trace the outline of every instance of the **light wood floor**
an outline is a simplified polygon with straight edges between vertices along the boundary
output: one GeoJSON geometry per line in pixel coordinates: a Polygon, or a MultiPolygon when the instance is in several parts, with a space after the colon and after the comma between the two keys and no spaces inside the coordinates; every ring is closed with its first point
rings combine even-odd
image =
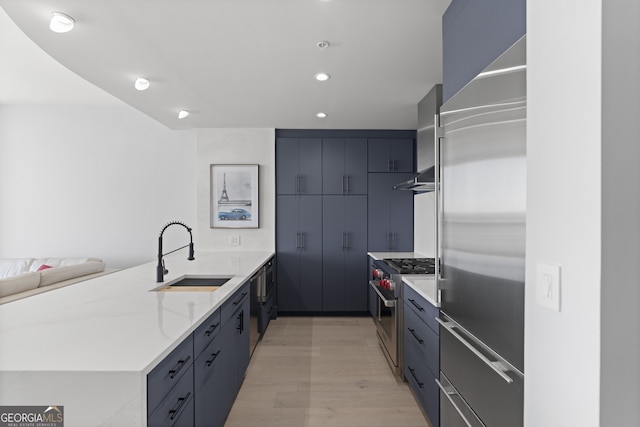
{"type": "Polygon", "coordinates": [[[425,427],[429,425],[423,416],[407,385],[392,374],[378,344],[373,319],[366,317],[280,317],[270,323],[268,330],[254,352],[246,377],[224,427],[290,427],[388,427],[405,426],[425,427]]]}

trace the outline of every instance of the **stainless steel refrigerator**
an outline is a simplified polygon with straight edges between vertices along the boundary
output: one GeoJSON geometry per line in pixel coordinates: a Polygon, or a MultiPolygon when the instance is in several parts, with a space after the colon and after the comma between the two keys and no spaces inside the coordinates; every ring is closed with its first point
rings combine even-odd
{"type": "Polygon", "coordinates": [[[441,391],[441,427],[464,426],[515,427],[523,425],[525,230],[526,192],[526,41],[523,37],[459,92],[441,107],[440,119],[443,129],[440,141],[440,241],[441,275],[439,282],[441,293],[440,335],[441,343],[441,368],[439,384],[441,391]]]}

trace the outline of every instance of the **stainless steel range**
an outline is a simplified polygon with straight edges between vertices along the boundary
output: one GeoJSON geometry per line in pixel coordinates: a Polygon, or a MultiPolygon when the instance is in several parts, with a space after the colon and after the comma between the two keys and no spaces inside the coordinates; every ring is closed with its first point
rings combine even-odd
{"type": "Polygon", "coordinates": [[[435,258],[391,258],[382,260],[386,263],[399,274],[435,274],[435,258]]]}
{"type": "Polygon", "coordinates": [[[433,275],[435,271],[435,262],[433,258],[392,258],[374,261],[374,268],[372,272],[372,279],[369,283],[377,295],[377,312],[375,318],[378,338],[384,354],[390,366],[396,375],[402,376],[403,342],[400,333],[403,328],[403,289],[402,274],[429,274],[433,275]]]}

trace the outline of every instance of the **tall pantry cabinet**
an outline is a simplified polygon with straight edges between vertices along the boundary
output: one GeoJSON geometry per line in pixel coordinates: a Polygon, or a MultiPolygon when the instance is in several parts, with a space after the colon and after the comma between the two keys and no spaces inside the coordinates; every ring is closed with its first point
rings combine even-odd
{"type": "MultiPolygon", "coordinates": [[[[378,234],[391,235],[387,228],[393,222],[388,214],[372,216],[372,208],[389,213],[388,199],[396,196],[410,203],[396,205],[394,220],[413,230],[413,197],[411,192],[394,191],[391,195],[387,190],[412,174],[414,167],[415,131],[322,131],[278,130],[276,134],[276,232],[278,303],[278,312],[366,312],[368,281],[367,251],[376,250],[370,247],[372,228],[367,224],[372,217],[377,224],[384,223],[385,230],[378,230],[378,234]],[[386,178],[384,186],[373,175],[386,178]],[[371,150],[378,154],[372,157],[371,150]]],[[[403,234],[402,243],[406,244],[403,234]]]]}

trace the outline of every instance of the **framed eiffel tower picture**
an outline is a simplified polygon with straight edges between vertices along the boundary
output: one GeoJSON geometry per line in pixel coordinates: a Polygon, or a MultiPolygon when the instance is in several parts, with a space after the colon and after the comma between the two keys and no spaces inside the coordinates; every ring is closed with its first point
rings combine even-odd
{"type": "Polygon", "coordinates": [[[259,228],[259,179],[258,175],[259,169],[258,165],[245,165],[211,164],[210,169],[211,202],[210,223],[211,228],[259,228]]]}

